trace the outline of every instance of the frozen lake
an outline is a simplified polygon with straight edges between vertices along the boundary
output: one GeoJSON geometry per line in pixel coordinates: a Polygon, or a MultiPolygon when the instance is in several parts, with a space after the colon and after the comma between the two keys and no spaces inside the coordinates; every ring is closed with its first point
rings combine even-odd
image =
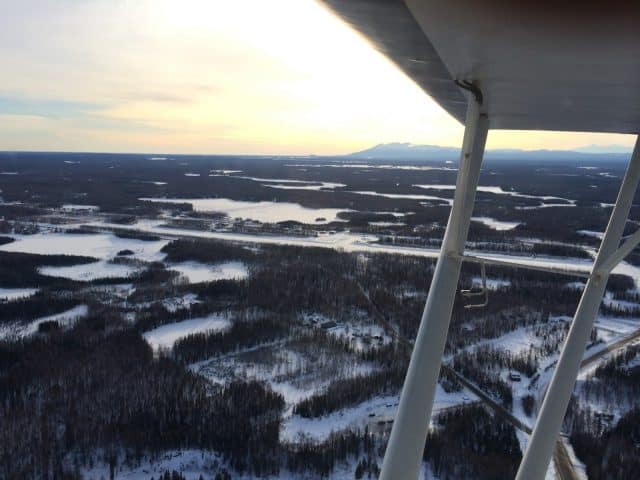
{"type": "MultiPolygon", "coordinates": [[[[342,183],[338,183],[321,181],[309,180],[285,179],[267,178],[246,176],[230,175],[218,173],[213,173],[209,176],[223,176],[231,178],[243,179],[250,180],[261,183],[265,187],[288,190],[308,190],[319,191],[323,189],[333,189],[347,186],[342,183]]],[[[229,173],[234,171],[225,171],[229,173]]]]}
{"type": "Polygon", "coordinates": [[[262,201],[258,202],[239,201],[223,198],[206,198],[202,199],[184,198],[141,198],[140,200],[160,203],[175,204],[190,203],[195,211],[206,212],[221,212],[232,218],[250,219],[264,223],[275,223],[285,221],[296,221],[309,224],[321,224],[341,220],[337,218],[338,213],[349,210],[343,209],[325,208],[317,209],[307,208],[295,203],[262,201]]]}
{"type": "MultiPolygon", "coordinates": [[[[547,202],[549,201],[553,201],[568,202],[566,203],[547,204],[546,206],[575,206],[575,200],[568,199],[560,197],[553,196],[524,194],[516,191],[506,190],[499,186],[478,186],[476,191],[481,192],[490,193],[500,195],[506,195],[521,198],[538,200],[547,202]]],[[[419,188],[431,190],[455,190],[456,186],[452,184],[415,184],[412,186],[419,188]]],[[[542,208],[539,206],[532,206],[530,207],[520,207],[525,209],[542,208]]]]}
{"type": "Polygon", "coordinates": [[[133,257],[147,261],[160,261],[165,257],[159,250],[169,242],[165,240],[149,241],[144,241],[132,239],[126,239],[118,237],[113,234],[72,234],[44,232],[32,235],[14,235],[15,241],[11,243],[0,246],[0,251],[11,252],[18,252],[47,255],[74,255],[95,257],[101,259],[107,259],[115,257],[120,250],[130,250],[134,252],[133,257]]]}

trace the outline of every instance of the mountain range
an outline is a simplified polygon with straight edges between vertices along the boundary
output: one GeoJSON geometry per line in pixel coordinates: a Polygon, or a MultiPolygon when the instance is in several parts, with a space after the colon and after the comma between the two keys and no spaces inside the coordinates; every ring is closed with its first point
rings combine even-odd
{"type": "MultiPolygon", "coordinates": [[[[499,149],[491,149],[486,151],[485,158],[495,160],[513,160],[517,159],[536,160],[588,160],[593,159],[604,160],[608,159],[613,160],[627,159],[632,148],[619,145],[590,145],[572,150],[543,150],[499,149]]],[[[420,145],[409,143],[399,143],[395,142],[382,144],[360,151],[349,154],[351,158],[374,160],[458,160],[460,148],[455,147],[446,147],[431,145],[420,145]]]]}

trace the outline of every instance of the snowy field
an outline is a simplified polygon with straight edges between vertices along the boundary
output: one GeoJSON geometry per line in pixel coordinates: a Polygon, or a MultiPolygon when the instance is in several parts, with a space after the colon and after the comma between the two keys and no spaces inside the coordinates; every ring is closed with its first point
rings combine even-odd
{"type": "Polygon", "coordinates": [[[207,282],[221,280],[241,280],[247,278],[249,274],[248,268],[243,262],[237,261],[231,261],[213,265],[209,265],[193,261],[189,261],[170,265],[167,269],[178,273],[187,279],[189,283],[194,283],[207,282]]]}
{"type": "Polygon", "coordinates": [[[219,314],[212,314],[205,317],[186,320],[178,322],[166,324],[144,333],[143,336],[153,349],[157,351],[171,348],[176,341],[192,334],[210,331],[221,331],[229,327],[232,324],[226,316],[219,314]]]}

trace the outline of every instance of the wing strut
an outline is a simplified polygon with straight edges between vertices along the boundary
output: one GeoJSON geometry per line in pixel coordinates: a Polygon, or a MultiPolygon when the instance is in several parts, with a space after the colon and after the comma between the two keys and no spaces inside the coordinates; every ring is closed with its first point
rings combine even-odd
{"type": "Polygon", "coordinates": [[[640,137],[639,135],[613,210],[593,267],[592,273],[585,287],[557,365],[538,416],[532,435],[515,480],[544,480],[552,453],[574,386],[585,349],[590,334],[603,297],[610,272],[635,246],[640,238],[639,234],[635,234],[624,244],[619,247],[640,176],[640,137]]]}
{"type": "Polygon", "coordinates": [[[389,440],[380,476],[381,480],[416,479],[419,472],[434,399],[435,392],[457,287],[464,249],[469,227],[489,125],[488,117],[480,112],[479,95],[469,95],[462,149],[454,199],[442,245],[406,376],[398,410],[389,440]]]}

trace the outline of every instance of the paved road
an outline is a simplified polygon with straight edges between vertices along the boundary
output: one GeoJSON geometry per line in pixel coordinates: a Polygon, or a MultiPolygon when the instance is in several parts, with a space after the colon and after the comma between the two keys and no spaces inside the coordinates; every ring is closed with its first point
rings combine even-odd
{"type": "Polygon", "coordinates": [[[580,366],[581,370],[592,365],[597,362],[605,355],[609,353],[613,352],[622,348],[637,340],[640,340],[640,330],[637,330],[613,343],[609,345],[604,349],[597,352],[590,356],[585,358],[582,362],[580,366]]]}

